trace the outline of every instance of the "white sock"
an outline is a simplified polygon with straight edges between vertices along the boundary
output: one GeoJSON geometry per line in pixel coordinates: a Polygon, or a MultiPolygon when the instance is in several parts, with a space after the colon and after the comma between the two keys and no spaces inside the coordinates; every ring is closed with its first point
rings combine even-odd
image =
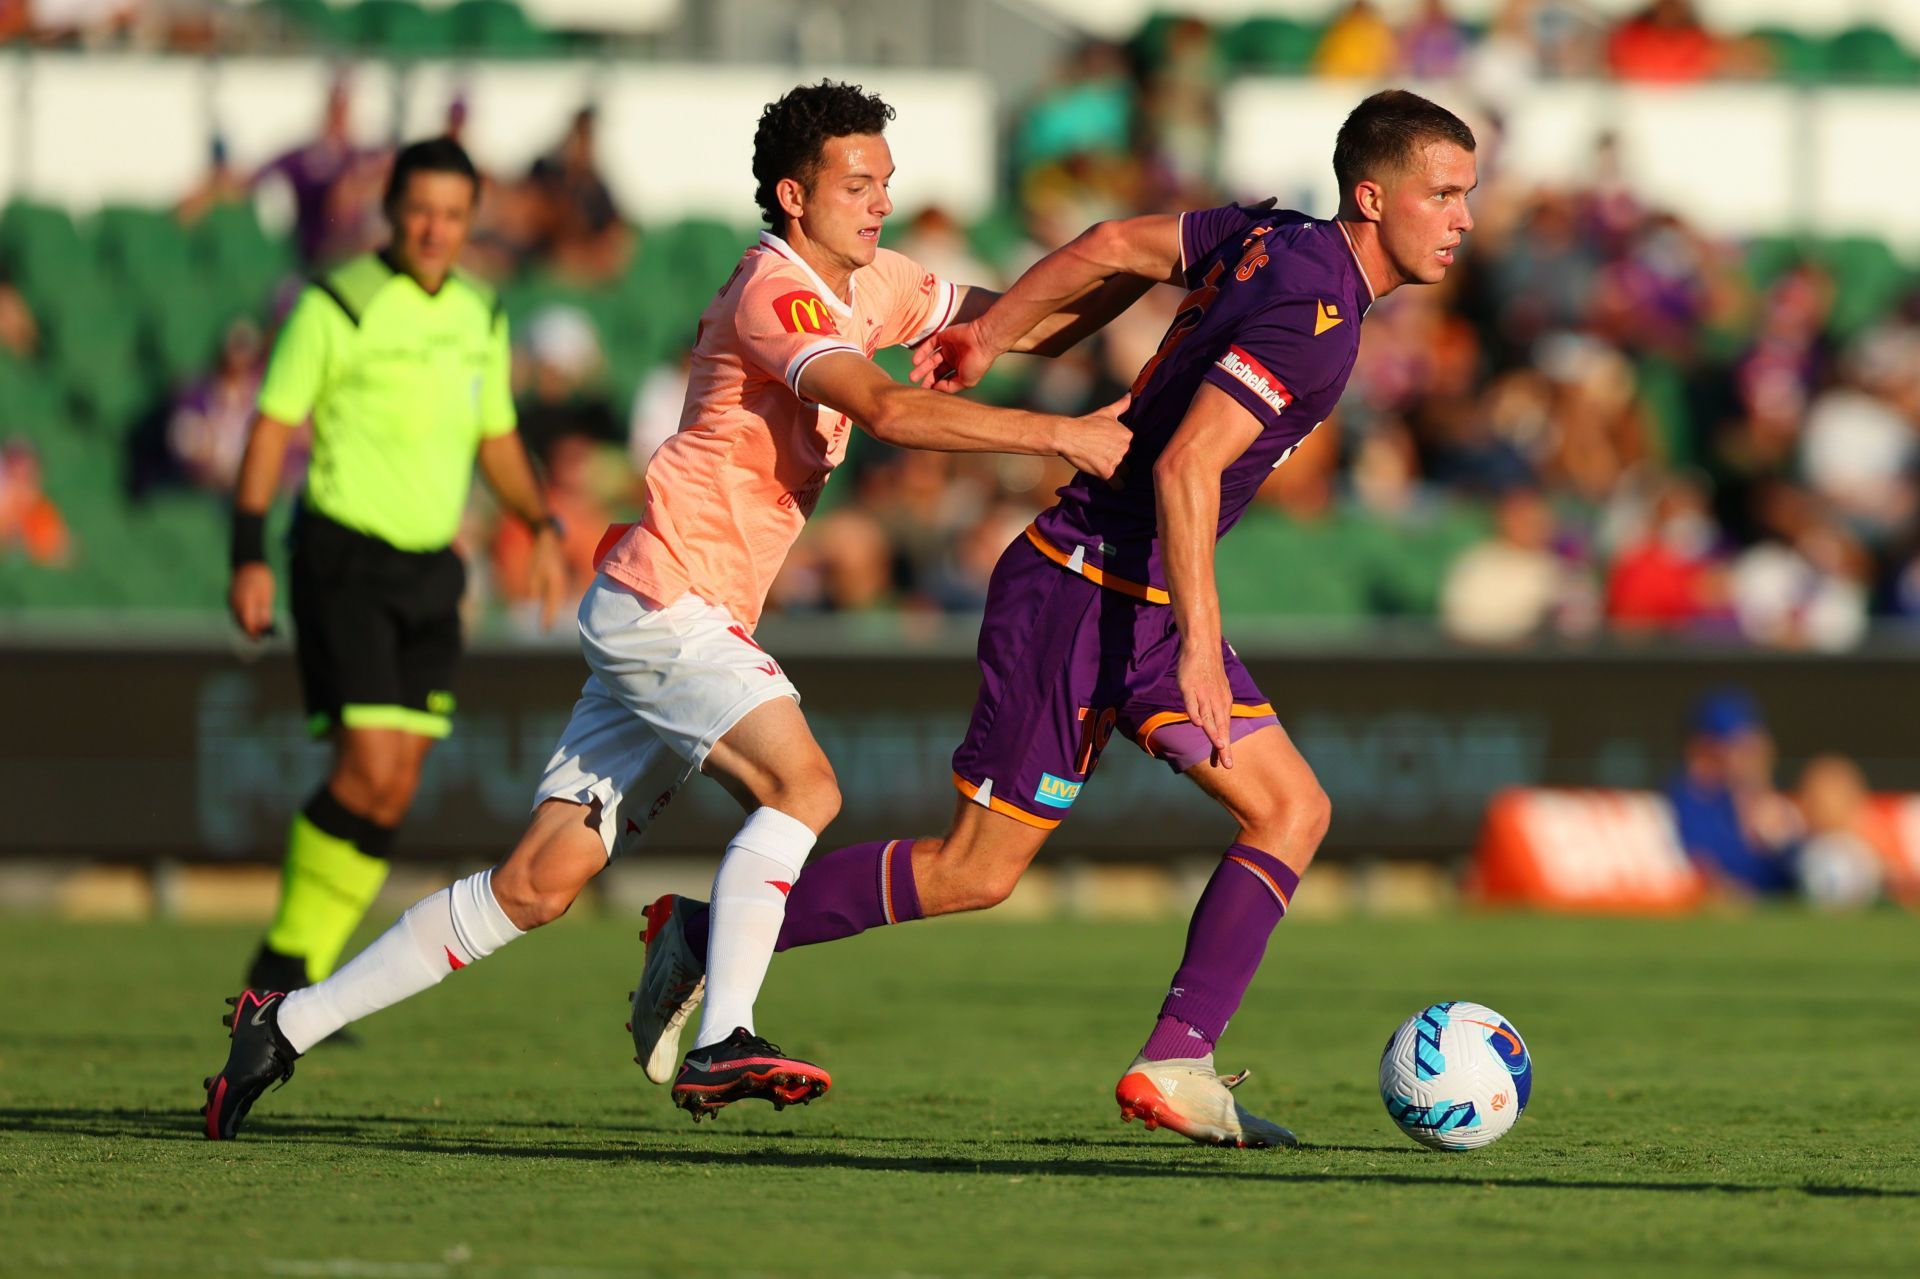
{"type": "Polygon", "coordinates": [[[485,957],[521,934],[501,908],[491,890],[491,869],[462,880],[419,901],[362,952],[323,982],[289,993],[278,1012],[281,1034],[301,1054],[345,1025],[436,985],[452,972],[485,957]]]}
{"type": "Polygon", "coordinates": [[[729,845],[717,872],[712,892],[705,1002],[696,1048],[722,1041],[738,1027],[754,1030],[753,1007],[768,968],[784,918],[787,895],[817,838],[813,831],[796,818],[766,806],[751,814],[729,845]]]}

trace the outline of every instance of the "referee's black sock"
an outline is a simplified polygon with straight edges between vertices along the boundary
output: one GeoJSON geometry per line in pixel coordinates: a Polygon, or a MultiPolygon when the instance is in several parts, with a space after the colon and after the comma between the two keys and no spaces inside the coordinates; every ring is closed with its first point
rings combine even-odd
{"type": "Polygon", "coordinates": [[[304,960],[307,982],[325,979],[387,877],[394,829],[352,812],[323,784],[291,823],[279,908],[264,942],[268,950],[304,960]]]}

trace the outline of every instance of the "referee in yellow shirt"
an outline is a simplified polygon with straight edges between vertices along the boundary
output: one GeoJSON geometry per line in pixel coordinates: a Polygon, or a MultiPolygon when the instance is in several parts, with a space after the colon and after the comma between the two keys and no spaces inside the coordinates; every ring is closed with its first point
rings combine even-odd
{"type": "Polygon", "coordinates": [[[479,188],[477,171],[460,145],[443,138],[409,144],[396,157],[383,204],[392,232],[389,247],[334,267],[303,290],[275,346],[235,490],[230,607],[241,629],[257,638],[272,627],[277,586],[264,554],[264,517],[277,485],[290,433],[312,415],[313,452],[292,536],[290,595],[310,729],[335,745],[331,774],[291,823],[278,912],[248,975],[249,987],[287,991],[326,977],[385,879],[394,832],[410,807],[426,753],[450,730],[465,567],[451,548],[477,465],[505,508],[537,529],[532,582],[550,626],[566,586],[559,527],[548,512],[519,437],[510,391],[507,322],[492,291],[454,268],[468,235],[479,188]]]}

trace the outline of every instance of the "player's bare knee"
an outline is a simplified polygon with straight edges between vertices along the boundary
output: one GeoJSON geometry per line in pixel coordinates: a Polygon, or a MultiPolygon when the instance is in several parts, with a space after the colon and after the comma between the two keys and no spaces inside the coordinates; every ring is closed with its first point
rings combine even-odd
{"type": "Polygon", "coordinates": [[[1309,780],[1304,784],[1282,785],[1262,790],[1236,804],[1234,813],[1246,838],[1257,847],[1293,858],[1310,859],[1327,832],[1331,819],[1331,801],[1316,781],[1309,780]]]}
{"type": "Polygon", "coordinates": [[[1019,869],[995,868],[978,881],[978,889],[975,903],[971,909],[988,909],[1003,903],[1012,895],[1020,880],[1021,874],[1019,869]]]}
{"type": "Polygon", "coordinates": [[[536,882],[525,865],[511,858],[494,869],[490,885],[502,910],[518,929],[525,931],[553,922],[565,914],[578,895],[578,887],[557,887],[536,882]]]}
{"type": "Polygon", "coordinates": [[[816,831],[822,831],[840,813],[842,797],[832,766],[822,757],[816,761],[777,778],[764,803],[804,823],[816,831]]]}
{"type": "Polygon", "coordinates": [[[1309,858],[1325,837],[1330,827],[1332,815],[1332,806],[1330,798],[1316,783],[1301,804],[1302,840],[1309,858]]]}

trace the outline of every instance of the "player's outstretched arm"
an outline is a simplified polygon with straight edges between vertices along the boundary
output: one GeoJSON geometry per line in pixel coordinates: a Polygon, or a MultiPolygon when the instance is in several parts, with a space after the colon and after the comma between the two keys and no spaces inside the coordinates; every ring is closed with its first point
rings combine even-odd
{"type": "Polygon", "coordinates": [[[1159,535],[1169,595],[1181,638],[1178,680],[1188,716],[1208,735],[1218,766],[1232,768],[1231,723],[1232,697],[1224,666],[1221,622],[1214,563],[1223,473],[1260,436],[1261,424],[1228,393],[1203,382],[1181,424],[1153,467],[1159,535]]]}
{"type": "Polygon", "coordinates": [[[294,426],[262,413],[255,415],[236,480],[230,557],[232,574],[229,596],[230,611],[237,624],[248,636],[258,639],[272,630],[276,587],[273,572],[266,560],[264,538],[265,519],[278,485],[294,426]]]}
{"type": "Polygon", "coordinates": [[[1179,283],[1181,253],[1178,215],[1152,215],[1100,222],[1032,266],[975,320],[952,326],[931,338],[916,355],[914,380],[945,392],[975,385],[997,357],[1009,352],[1055,355],[1065,350],[1121,313],[1155,283],[1179,283]]]}
{"type": "Polygon", "coordinates": [[[958,452],[992,452],[1060,456],[1079,469],[1109,479],[1126,453],[1132,433],[1116,419],[1126,406],[1125,399],[1080,419],[994,407],[896,382],[867,358],[849,351],[829,353],[811,361],[802,373],[800,390],[808,398],[840,411],[876,438],[895,446],[958,452]]]}

